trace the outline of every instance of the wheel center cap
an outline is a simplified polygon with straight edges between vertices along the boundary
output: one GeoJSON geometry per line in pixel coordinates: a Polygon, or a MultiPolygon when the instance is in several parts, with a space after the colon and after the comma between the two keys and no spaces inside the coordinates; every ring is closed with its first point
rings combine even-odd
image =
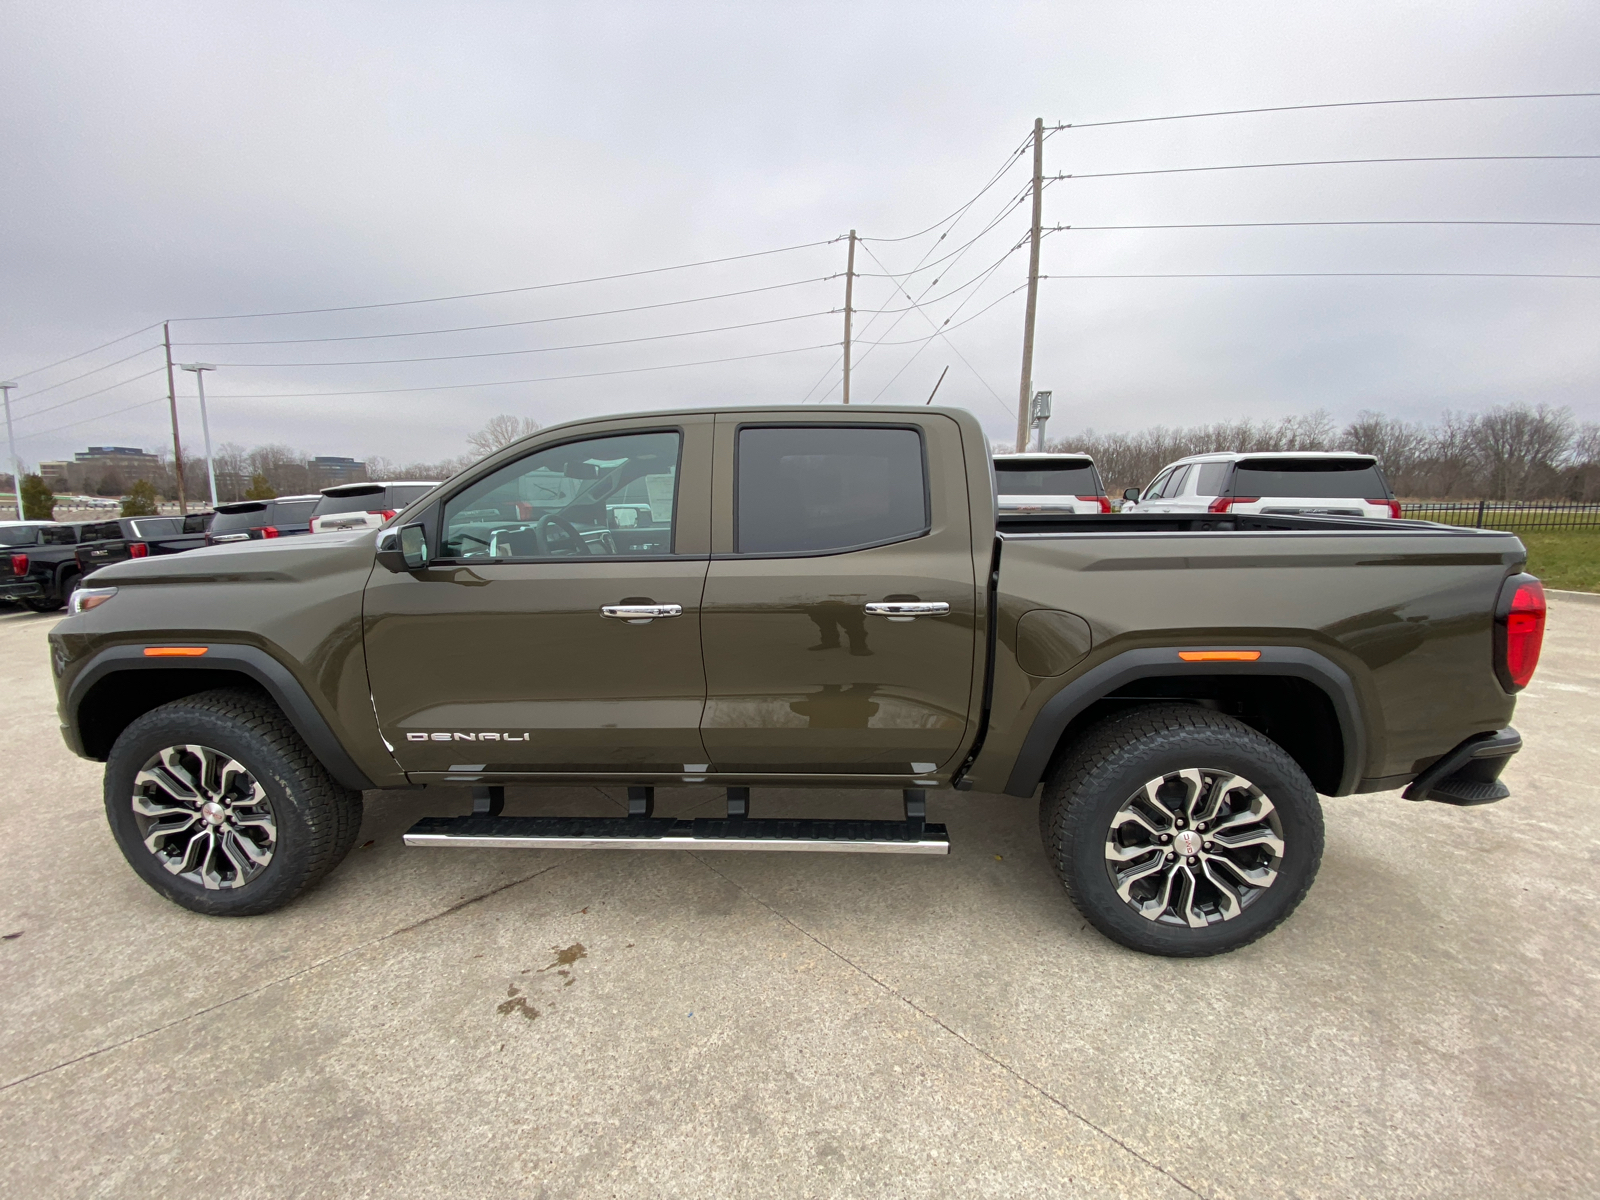
{"type": "Polygon", "coordinates": [[[228,811],[223,805],[215,801],[209,801],[201,807],[200,813],[211,825],[220,825],[227,819],[228,811]]]}
{"type": "Polygon", "coordinates": [[[1184,830],[1175,834],[1172,844],[1176,852],[1185,856],[1193,856],[1200,852],[1203,840],[1199,834],[1192,830],[1184,830]]]}

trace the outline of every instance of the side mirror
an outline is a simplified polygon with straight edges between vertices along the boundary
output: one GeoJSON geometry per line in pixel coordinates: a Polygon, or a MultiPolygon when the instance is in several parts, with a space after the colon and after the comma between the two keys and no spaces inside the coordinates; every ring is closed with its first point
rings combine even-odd
{"type": "Polygon", "coordinates": [[[1140,499],[1141,490],[1135,486],[1124,490],[1122,497],[1124,501],[1131,502],[1136,502],[1140,499]]]}
{"type": "Polygon", "coordinates": [[[376,557],[379,563],[392,572],[420,570],[428,565],[429,555],[424,524],[409,524],[397,530],[386,530],[380,535],[376,557]]]}

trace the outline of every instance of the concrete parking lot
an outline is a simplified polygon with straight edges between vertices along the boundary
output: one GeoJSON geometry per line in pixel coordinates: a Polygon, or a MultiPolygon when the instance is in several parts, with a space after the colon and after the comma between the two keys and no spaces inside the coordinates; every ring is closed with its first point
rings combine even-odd
{"type": "MultiPolygon", "coordinates": [[[[70,757],[58,738],[44,643],[53,617],[0,615],[0,715],[8,742],[0,788],[0,1172],[10,1196],[1208,1196],[1596,1196],[1600,1189],[1600,601],[1553,599],[1543,667],[1517,710],[1527,747],[1507,771],[1514,798],[1480,810],[1408,803],[1395,794],[1327,800],[1328,844],[1320,878],[1296,916],[1260,944],[1201,962],[1144,958],[1105,941],[1079,920],[1043,860],[1033,804],[1001,796],[934,794],[929,816],[951,826],[951,857],[405,849],[399,834],[420,815],[463,809],[465,794],[370,798],[359,848],[321,888],[277,915],[232,921],[199,917],[162,901],[127,869],[104,826],[98,766],[70,757]]],[[[510,791],[511,812],[617,811],[618,791],[579,788],[510,791]]],[[[756,791],[756,814],[840,812],[839,794],[756,791]]],[[[661,793],[669,814],[720,803],[711,790],[661,793]]]]}

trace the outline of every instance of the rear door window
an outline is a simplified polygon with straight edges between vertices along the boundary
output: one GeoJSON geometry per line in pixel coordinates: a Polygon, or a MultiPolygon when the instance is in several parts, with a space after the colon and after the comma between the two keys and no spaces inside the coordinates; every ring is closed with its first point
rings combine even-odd
{"type": "Polygon", "coordinates": [[[1196,491],[1198,495],[1212,497],[1223,495],[1223,488],[1226,486],[1229,462],[1224,461],[1200,464],[1198,480],[1196,491]]]}
{"type": "Polygon", "coordinates": [[[554,446],[508,464],[454,495],[445,505],[441,555],[448,558],[511,560],[600,556],[651,556],[672,554],[677,479],[681,434],[672,431],[614,435],[554,446]]]}
{"type": "Polygon", "coordinates": [[[1238,463],[1231,494],[1238,496],[1278,498],[1351,499],[1389,498],[1391,494],[1373,460],[1250,459],[1238,463]]]}
{"type": "Polygon", "coordinates": [[[1092,462],[1053,464],[1028,464],[1017,462],[996,461],[997,490],[1000,495],[1031,496],[1077,496],[1100,495],[1104,491],[1092,462]]]}
{"type": "Polygon", "coordinates": [[[735,550],[743,554],[791,554],[848,550],[921,536],[932,527],[921,431],[900,427],[854,426],[847,427],[801,426],[797,427],[746,427],[739,430],[736,457],[735,550]]]}

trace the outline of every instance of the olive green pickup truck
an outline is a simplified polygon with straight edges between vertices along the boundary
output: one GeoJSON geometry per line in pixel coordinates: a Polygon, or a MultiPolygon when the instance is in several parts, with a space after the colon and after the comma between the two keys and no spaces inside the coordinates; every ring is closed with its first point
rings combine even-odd
{"type": "Polygon", "coordinates": [[[1286,918],[1309,888],[1324,849],[1319,797],[1404,789],[1406,798],[1469,805],[1505,797],[1499,771],[1521,743],[1508,721],[1539,656],[1545,601],[1513,534],[1390,519],[1222,514],[997,515],[990,454],[978,421],[959,409],[860,407],[661,412],[587,420],[545,430],[501,450],[412,504],[382,530],[251,542],[117,564],[97,572],[50,637],[64,737],[75,753],[104,762],[109,823],[133,870],[168,899],[205,914],[253,914],[279,907],[334,868],[357,837],[364,792],[443,785],[472,789],[473,813],[424,819],[404,836],[414,846],[948,853],[948,830],[926,818],[929,789],[975,790],[1001,806],[1038,797],[1044,848],[1072,901],[1105,935],[1141,951],[1190,957],[1244,945],[1286,918]],[[905,820],[796,820],[752,807],[751,790],[770,785],[903,791],[905,820]],[[627,817],[518,817],[503,813],[504,786],[578,782],[626,788],[627,817]],[[681,821],[653,815],[656,787],[725,787],[727,816],[681,821]]]}

